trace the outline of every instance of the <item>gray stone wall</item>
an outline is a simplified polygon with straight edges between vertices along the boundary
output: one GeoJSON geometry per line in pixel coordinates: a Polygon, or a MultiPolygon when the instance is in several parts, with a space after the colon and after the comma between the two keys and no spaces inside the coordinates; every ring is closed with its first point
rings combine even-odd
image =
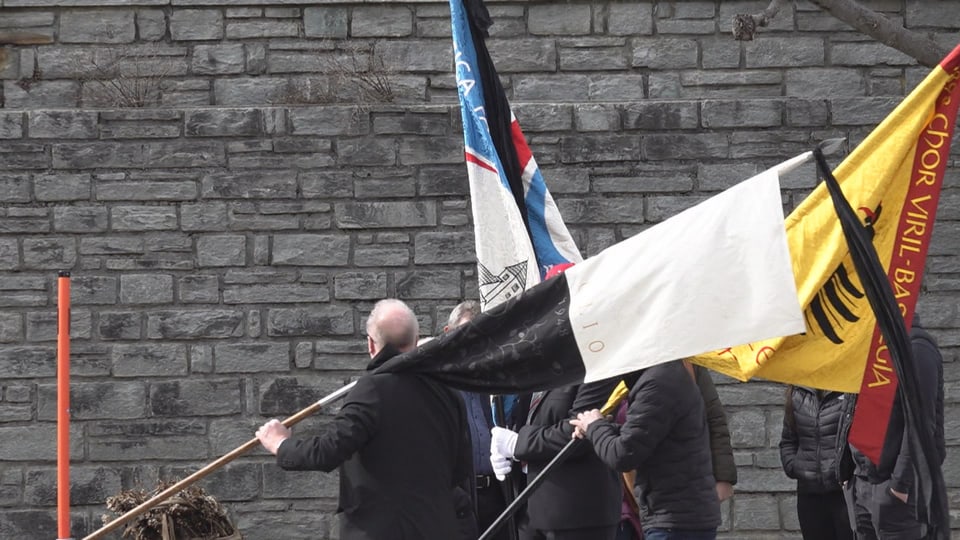
{"type": "MultiPolygon", "coordinates": [[[[0,538],[54,538],[57,270],[72,271],[73,535],[78,538],[98,527],[105,498],[123,489],[186,475],[247,441],[266,418],[289,415],[356,377],[363,362],[362,321],[375,300],[389,295],[412,303],[425,329],[436,333],[455,302],[476,295],[472,232],[451,58],[448,9],[444,3],[234,2],[211,0],[78,1],[0,0],[0,73],[3,89],[0,136],[0,538]]],[[[560,211],[588,256],[828,137],[845,136],[856,145],[927,71],[906,57],[859,35],[805,1],[781,15],[752,43],[735,43],[727,36],[733,13],[759,11],[767,2],[571,2],[560,5],[499,1],[490,4],[496,23],[489,46],[560,211]]],[[[724,504],[724,538],[798,537],[792,484],[780,471],[778,454],[783,388],[768,382],[736,383],[717,377],[732,429],[741,478],[734,501],[724,504]]],[[[281,472],[263,452],[253,452],[204,481],[204,487],[227,504],[247,538],[335,538],[336,476],[281,472]]],[[[960,519],[960,362],[960,240],[960,149],[955,145],[941,200],[920,308],[946,355],[948,460],[945,467],[955,515],[960,519]]],[[[950,45],[959,41],[960,11],[945,2],[876,0],[866,3],[950,45]]],[[[784,180],[785,205],[791,207],[815,185],[809,168],[784,180]]],[[[329,420],[330,410],[300,425],[305,432],[329,420]]]]}

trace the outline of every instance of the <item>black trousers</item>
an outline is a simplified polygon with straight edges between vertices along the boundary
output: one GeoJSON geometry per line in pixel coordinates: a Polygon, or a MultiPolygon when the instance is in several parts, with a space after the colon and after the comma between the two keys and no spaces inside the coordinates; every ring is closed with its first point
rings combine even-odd
{"type": "MultiPolygon", "coordinates": [[[[506,508],[505,496],[500,482],[492,479],[492,477],[486,477],[490,479],[490,483],[483,482],[483,483],[478,482],[477,493],[478,524],[481,536],[506,508]]],[[[510,540],[508,528],[511,524],[508,522],[502,526],[498,532],[493,536],[493,540],[510,540]]]]}
{"type": "Polygon", "coordinates": [[[854,503],[857,540],[917,540],[925,537],[927,533],[926,526],[918,521],[915,505],[915,497],[912,493],[905,504],[890,493],[889,480],[873,485],[865,478],[857,476],[853,481],[854,503]]]}
{"type": "Polygon", "coordinates": [[[797,493],[797,510],[801,530],[804,540],[853,540],[854,536],[850,523],[845,500],[842,491],[838,490],[832,492],[819,494],[797,493]]]}

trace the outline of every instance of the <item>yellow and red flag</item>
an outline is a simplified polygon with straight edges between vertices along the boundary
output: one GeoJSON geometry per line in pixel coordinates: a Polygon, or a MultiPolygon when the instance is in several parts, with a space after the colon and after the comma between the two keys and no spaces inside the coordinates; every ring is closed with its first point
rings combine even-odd
{"type": "MultiPolygon", "coordinates": [[[[822,183],[786,218],[787,235],[800,302],[803,307],[808,332],[720,350],[694,358],[695,362],[742,380],[759,377],[781,382],[860,394],[853,436],[859,450],[876,461],[882,446],[897,384],[893,365],[852,260],[826,186],[822,183]]],[[[845,196],[872,235],[874,246],[909,329],[915,309],[960,101],[960,46],[956,48],[931,73],[833,172],[845,196]]]]}

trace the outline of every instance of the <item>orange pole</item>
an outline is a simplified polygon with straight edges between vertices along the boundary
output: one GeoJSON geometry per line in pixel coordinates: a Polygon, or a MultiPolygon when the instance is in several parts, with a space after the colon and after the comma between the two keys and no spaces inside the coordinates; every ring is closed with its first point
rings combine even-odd
{"type": "Polygon", "coordinates": [[[70,540],[70,391],[70,272],[60,271],[58,279],[58,331],[57,364],[57,484],[58,494],[57,498],[58,540],[70,540]]]}

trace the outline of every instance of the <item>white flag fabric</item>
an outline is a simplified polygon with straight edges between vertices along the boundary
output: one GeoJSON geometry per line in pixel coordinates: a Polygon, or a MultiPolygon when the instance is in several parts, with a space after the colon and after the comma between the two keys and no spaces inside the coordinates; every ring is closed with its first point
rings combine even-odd
{"type": "Polygon", "coordinates": [[[805,328],[788,249],[779,184],[779,172],[809,158],[807,153],[743,182],[627,240],[613,246],[565,271],[571,299],[570,320],[585,367],[587,383],[652,365],[726,347],[755,341],[757,336],[774,337],[804,332],[805,328]]]}

